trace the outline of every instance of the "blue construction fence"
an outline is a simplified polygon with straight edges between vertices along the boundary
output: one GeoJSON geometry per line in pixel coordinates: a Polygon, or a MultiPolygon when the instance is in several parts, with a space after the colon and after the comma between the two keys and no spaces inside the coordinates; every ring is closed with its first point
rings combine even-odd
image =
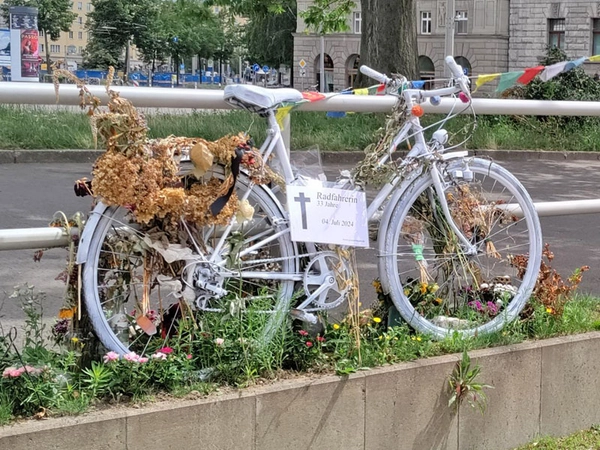
{"type": "MultiPolygon", "coordinates": [[[[195,75],[191,74],[179,74],[179,84],[195,83],[202,84],[217,84],[221,83],[221,79],[220,75],[212,76],[207,76],[203,73],[195,75]]],[[[171,87],[176,84],[177,76],[176,72],[159,72],[152,75],[152,86],[165,87],[171,87]]],[[[107,75],[107,71],[88,70],[78,70],[73,73],[80,79],[93,78],[105,79],[107,75]]],[[[140,86],[149,86],[149,78],[146,73],[138,72],[133,72],[129,74],[129,79],[137,81],[140,86]]],[[[234,79],[234,82],[239,82],[239,79],[234,79]]]]}

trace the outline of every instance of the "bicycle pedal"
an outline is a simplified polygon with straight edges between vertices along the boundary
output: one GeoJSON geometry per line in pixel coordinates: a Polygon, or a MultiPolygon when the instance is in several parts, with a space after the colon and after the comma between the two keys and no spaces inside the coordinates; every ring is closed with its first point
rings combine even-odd
{"type": "Polygon", "coordinates": [[[299,309],[292,309],[290,312],[293,318],[299,320],[313,324],[317,324],[318,320],[318,318],[315,314],[309,313],[299,309]]]}

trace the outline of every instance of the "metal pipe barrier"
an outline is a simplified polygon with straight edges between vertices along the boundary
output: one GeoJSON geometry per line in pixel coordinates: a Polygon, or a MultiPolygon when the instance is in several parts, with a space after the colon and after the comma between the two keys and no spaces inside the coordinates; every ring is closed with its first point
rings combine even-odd
{"type": "MultiPolygon", "coordinates": [[[[40,249],[45,248],[66,247],[72,238],[64,228],[49,227],[51,228],[37,228],[0,230],[0,251],[5,250],[40,249]]],[[[564,201],[534,203],[535,209],[540,217],[563,216],[577,214],[593,214],[600,213],[600,199],[594,199],[590,200],[564,201]]],[[[503,205],[506,210],[515,215],[520,217],[522,214],[520,207],[516,204],[503,205]]],[[[71,230],[71,235],[74,236],[80,232],[74,226],[71,230]]]]}
{"type": "Polygon", "coordinates": [[[79,231],[75,226],[71,228],[70,235],[64,227],[47,227],[45,228],[5,229],[0,231],[0,250],[40,249],[58,247],[67,247],[74,236],[78,235],[79,231]]]}
{"type": "MultiPolygon", "coordinates": [[[[223,100],[223,91],[208,89],[165,89],[146,87],[119,86],[113,88],[137,107],[191,109],[233,109],[230,105],[223,100]]],[[[503,99],[478,99],[473,99],[473,106],[477,114],[492,115],[523,115],[600,116],[600,102],[523,100],[503,99]]],[[[53,84],[13,82],[0,84],[0,103],[38,105],[43,104],[80,105],[79,89],[74,85],[64,84],[60,85],[58,99],[53,84]]],[[[67,246],[71,238],[64,228],[32,228],[24,229],[0,230],[0,250],[33,249],[67,246]]],[[[390,112],[395,103],[395,98],[388,96],[364,96],[328,94],[325,100],[300,105],[298,110],[303,111],[380,112],[390,112]]],[[[540,216],[554,216],[580,214],[600,213],[600,199],[535,203],[536,210],[540,216]]],[[[426,102],[422,105],[426,113],[447,113],[451,111],[470,113],[459,100],[444,98],[437,107],[426,102]]],[[[91,93],[95,95],[105,104],[109,100],[104,86],[87,86],[91,93]]],[[[511,208],[512,212],[518,215],[519,211],[511,208]]],[[[72,234],[76,234],[78,229],[72,228],[72,234]]],[[[289,121],[286,127],[289,134],[289,121]]]]}
{"type": "MultiPolygon", "coordinates": [[[[233,109],[223,99],[223,91],[208,89],[164,89],[145,87],[118,86],[113,88],[137,107],[191,109],[233,109]]],[[[600,116],[600,102],[493,99],[475,98],[472,105],[478,115],[519,115],[600,116]]],[[[0,103],[9,104],[25,104],[36,105],[45,104],[80,105],[79,90],[75,85],[65,84],[60,85],[58,101],[53,84],[39,83],[10,82],[12,83],[0,83],[0,103]]],[[[304,111],[385,112],[390,112],[396,101],[392,96],[363,96],[334,94],[327,94],[326,100],[302,104],[297,110],[304,111]]],[[[426,113],[447,113],[453,109],[457,112],[464,110],[464,104],[458,100],[443,98],[439,106],[434,106],[427,102],[422,105],[426,113]]],[[[104,86],[87,86],[105,105],[108,99],[104,86]]],[[[462,111],[469,114],[471,111],[462,111]]]]}

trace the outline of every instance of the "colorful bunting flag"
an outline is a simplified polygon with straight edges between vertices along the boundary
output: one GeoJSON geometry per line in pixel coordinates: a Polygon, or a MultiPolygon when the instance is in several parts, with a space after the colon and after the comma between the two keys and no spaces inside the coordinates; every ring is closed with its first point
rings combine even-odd
{"type": "Polygon", "coordinates": [[[564,70],[565,72],[570,70],[576,67],[581,65],[585,62],[587,58],[583,57],[573,61],[569,61],[566,65],[564,70]]]}
{"type": "Polygon", "coordinates": [[[497,73],[495,74],[480,75],[477,77],[476,84],[476,88],[474,92],[480,87],[484,84],[492,81],[499,77],[502,74],[498,73],[497,73]]]}
{"type": "Polygon", "coordinates": [[[553,78],[563,72],[568,62],[567,61],[563,61],[546,67],[544,71],[540,75],[540,79],[543,81],[547,81],[553,78]]]}
{"type": "Polygon", "coordinates": [[[537,67],[525,69],[525,73],[517,80],[517,84],[518,83],[525,85],[531,82],[541,71],[545,69],[545,67],[543,66],[537,66],[537,67]]]}
{"type": "Polygon", "coordinates": [[[499,93],[515,85],[517,81],[525,72],[523,71],[517,71],[513,72],[502,73],[500,76],[500,80],[496,92],[499,93]]]}
{"type": "Polygon", "coordinates": [[[278,108],[275,115],[276,120],[281,130],[284,130],[284,119],[290,112],[293,108],[297,106],[295,103],[291,103],[293,104],[287,104],[278,108]]]}

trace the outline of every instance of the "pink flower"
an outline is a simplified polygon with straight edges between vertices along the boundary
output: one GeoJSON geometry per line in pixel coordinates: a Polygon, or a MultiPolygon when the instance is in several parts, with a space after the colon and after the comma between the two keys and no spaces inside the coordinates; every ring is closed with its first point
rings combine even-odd
{"type": "Polygon", "coordinates": [[[37,375],[41,373],[43,369],[39,369],[32,366],[27,365],[19,368],[11,367],[6,368],[3,372],[2,375],[3,378],[15,378],[19,377],[26,372],[32,375],[37,375]]]}
{"type": "Polygon", "coordinates": [[[300,330],[298,331],[301,336],[308,336],[309,333],[305,330],[300,330]]]}
{"type": "Polygon", "coordinates": [[[313,343],[310,341],[308,341],[305,343],[308,348],[309,346],[309,348],[313,346],[313,343]]]}
{"type": "Polygon", "coordinates": [[[186,357],[186,359],[191,360],[192,358],[192,354],[187,354],[186,357]]]}
{"type": "Polygon", "coordinates": [[[152,355],[153,360],[154,359],[166,360],[167,359],[167,355],[159,351],[152,355]]]}
{"type": "Polygon", "coordinates": [[[317,335],[316,340],[320,342],[324,342],[325,340],[325,338],[321,336],[318,336],[317,335]]]}
{"type": "Polygon", "coordinates": [[[165,354],[168,355],[172,353],[173,353],[174,350],[170,347],[164,347],[160,349],[157,351],[165,354]]]}
{"type": "Polygon", "coordinates": [[[134,352],[129,352],[123,356],[125,360],[132,362],[138,362],[140,357],[139,355],[138,355],[134,352]]]}
{"type": "Polygon", "coordinates": [[[149,358],[145,357],[139,357],[137,362],[141,364],[148,362],[149,358]]]}
{"type": "Polygon", "coordinates": [[[21,371],[20,373],[19,370],[14,367],[7,367],[3,372],[2,377],[5,378],[18,377],[21,375],[21,371]]]}
{"type": "Polygon", "coordinates": [[[120,356],[119,355],[118,353],[111,351],[104,355],[103,359],[104,363],[107,363],[118,360],[120,356]]]}
{"type": "Polygon", "coordinates": [[[224,340],[223,338],[216,338],[215,340],[215,344],[218,346],[223,346],[225,341],[224,340]]]}
{"type": "Polygon", "coordinates": [[[34,375],[40,374],[42,371],[42,369],[40,369],[27,365],[23,367],[18,370],[21,370],[21,373],[27,372],[28,373],[34,375]]]}

